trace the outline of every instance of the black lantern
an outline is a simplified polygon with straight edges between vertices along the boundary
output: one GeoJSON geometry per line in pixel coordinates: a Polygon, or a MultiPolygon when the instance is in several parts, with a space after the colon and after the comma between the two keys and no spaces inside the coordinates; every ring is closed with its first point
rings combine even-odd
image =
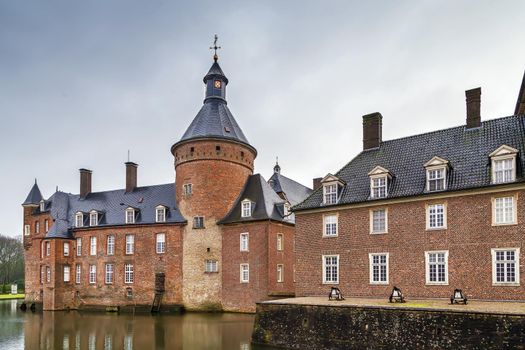
{"type": "Polygon", "coordinates": [[[459,304],[461,303],[466,305],[467,303],[467,299],[465,295],[463,293],[461,289],[455,289],[453,294],[451,298],[450,297],[451,304],[459,304]]]}
{"type": "Polygon", "coordinates": [[[331,287],[331,290],[329,294],[329,300],[345,300],[339,288],[335,287],[331,287]]]}
{"type": "Polygon", "coordinates": [[[389,298],[389,302],[392,303],[399,302],[403,303],[406,302],[406,301],[400,289],[395,286],[394,286],[391,294],[389,298]]]}

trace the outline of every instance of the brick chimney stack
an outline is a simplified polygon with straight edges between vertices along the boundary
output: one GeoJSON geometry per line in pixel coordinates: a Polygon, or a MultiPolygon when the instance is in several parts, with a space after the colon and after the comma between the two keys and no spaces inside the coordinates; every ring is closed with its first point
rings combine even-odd
{"type": "Polygon", "coordinates": [[[314,178],[313,181],[313,190],[315,190],[320,187],[321,187],[321,182],[322,178],[314,178]]]}
{"type": "Polygon", "coordinates": [[[480,87],[465,91],[466,99],[466,112],[467,110],[466,127],[467,129],[476,128],[480,127],[481,125],[480,104],[481,106],[481,88],[480,87]]]}
{"type": "Polygon", "coordinates": [[[126,192],[132,192],[137,186],[137,170],[138,164],[131,162],[127,162],[125,163],[126,167],[126,192]]]}
{"type": "Polygon", "coordinates": [[[79,169],[80,175],[80,199],[84,199],[91,193],[92,189],[92,171],[84,168],[80,168],[82,169],[79,169]]]}
{"type": "Polygon", "coordinates": [[[363,116],[363,150],[373,149],[379,147],[382,141],[382,115],[378,112],[377,112],[366,115],[363,116]]]}

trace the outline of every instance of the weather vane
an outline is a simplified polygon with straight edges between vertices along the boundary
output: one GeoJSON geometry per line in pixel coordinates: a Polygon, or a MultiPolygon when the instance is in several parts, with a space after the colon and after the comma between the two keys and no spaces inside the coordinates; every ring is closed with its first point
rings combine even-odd
{"type": "Polygon", "coordinates": [[[214,36],[214,46],[210,47],[210,50],[214,49],[214,55],[213,57],[215,62],[217,62],[218,59],[217,50],[222,48],[219,46],[217,46],[218,36],[216,33],[214,36]]]}

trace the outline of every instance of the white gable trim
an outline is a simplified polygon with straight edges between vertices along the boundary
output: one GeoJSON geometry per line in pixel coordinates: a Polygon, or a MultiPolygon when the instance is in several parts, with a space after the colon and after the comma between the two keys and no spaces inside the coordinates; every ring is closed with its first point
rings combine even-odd
{"type": "Polygon", "coordinates": [[[489,155],[491,158],[500,157],[506,157],[515,156],[518,152],[518,150],[514,148],[507,145],[503,145],[499,147],[489,155]]]}
{"type": "Polygon", "coordinates": [[[380,166],[377,166],[367,174],[371,177],[378,177],[386,175],[390,177],[391,175],[390,171],[387,169],[380,166]]]}
{"type": "Polygon", "coordinates": [[[425,169],[426,168],[435,167],[448,167],[449,163],[449,161],[442,158],[438,156],[434,156],[434,157],[424,164],[425,169]]]}

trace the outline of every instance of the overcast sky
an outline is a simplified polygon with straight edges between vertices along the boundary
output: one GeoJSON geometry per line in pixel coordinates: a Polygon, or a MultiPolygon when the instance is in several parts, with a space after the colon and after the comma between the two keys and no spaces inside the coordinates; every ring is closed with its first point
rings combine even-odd
{"type": "Polygon", "coordinates": [[[213,61],[209,48],[214,33],[219,33],[220,63],[229,80],[227,99],[230,109],[252,145],[258,149],[255,171],[268,179],[278,155],[283,174],[311,187],[312,178],[335,172],[360,152],[362,145],[362,115],[378,111],[383,115],[383,139],[391,139],[459,125],[465,122],[464,90],[482,86],[482,120],[512,115],[525,66],[524,1],[186,1],[40,1],[0,0],[0,210],[0,234],[22,235],[22,204],[36,177],[45,199],[58,188],[66,192],[79,193],[79,167],[92,169],[94,192],[125,187],[124,164],[129,148],[132,161],[139,163],[139,186],[174,182],[173,161],[169,146],[178,141],[203,103],[203,77],[213,61]]]}

